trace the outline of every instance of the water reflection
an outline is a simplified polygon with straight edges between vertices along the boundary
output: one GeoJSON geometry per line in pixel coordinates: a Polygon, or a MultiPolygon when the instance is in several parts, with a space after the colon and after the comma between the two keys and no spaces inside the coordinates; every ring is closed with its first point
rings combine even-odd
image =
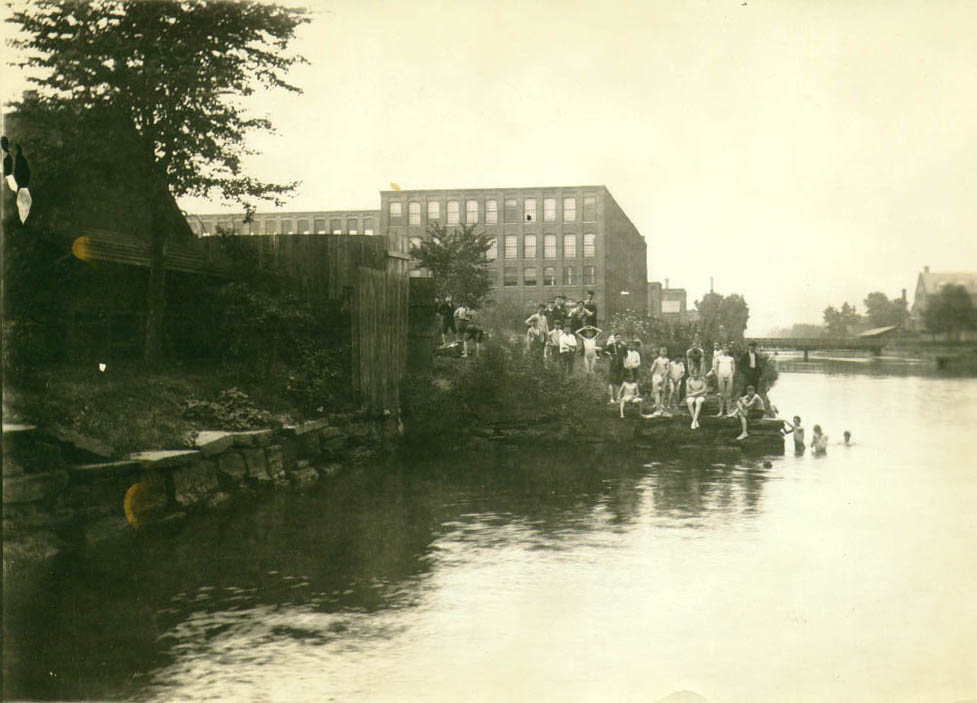
{"type": "Polygon", "coordinates": [[[684,452],[664,459],[633,450],[505,452],[422,462],[403,460],[348,473],[310,493],[264,497],[221,514],[194,516],[177,534],[141,539],[65,563],[25,584],[5,583],[4,696],[21,699],[350,701],[355,700],[658,700],[671,691],[692,687],[712,700],[958,700],[973,696],[972,656],[977,640],[977,607],[972,603],[974,522],[973,462],[961,461],[961,440],[977,419],[977,380],[784,373],[775,395],[786,412],[823,425],[836,443],[843,427],[854,430],[856,447],[831,446],[826,459],[792,455],[753,460],[730,454],[684,452]],[[863,667],[865,651],[874,652],[878,666],[863,667]]]}

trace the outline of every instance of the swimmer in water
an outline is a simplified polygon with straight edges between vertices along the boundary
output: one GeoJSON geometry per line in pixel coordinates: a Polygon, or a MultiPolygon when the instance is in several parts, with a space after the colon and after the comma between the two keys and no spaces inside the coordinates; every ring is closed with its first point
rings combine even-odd
{"type": "Polygon", "coordinates": [[[793,424],[784,420],[784,435],[788,432],[792,434],[794,443],[795,453],[799,455],[804,454],[806,448],[805,441],[805,431],[801,424],[801,420],[800,416],[793,416],[793,424]]]}
{"type": "Polygon", "coordinates": [[[815,455],[825,455],[828,444],[828,435],[823,432],[820,425],[815,425],[813,429],[812,442],[811,446],[815,455]]]}
{"type": "Polygon", "coordinates": [[[851,432],[846,430],[843,434],[843,446],[851,446],[852,442],[851,441],[851,432]]]}

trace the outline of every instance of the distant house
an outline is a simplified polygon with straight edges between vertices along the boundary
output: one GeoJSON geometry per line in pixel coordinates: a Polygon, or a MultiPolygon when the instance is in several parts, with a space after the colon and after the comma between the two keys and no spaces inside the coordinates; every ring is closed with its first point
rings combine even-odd
{"type": "Polygon", "coordinates": [[[919,274],[912,307],[910,311],[910,326],[913,331],[920,332],[926,332],[925,319],[925,312],[934,296],[938,295],[946,285],[959,285],[964,287],[968,292],[973,303],[977,308],[977,272],[945,272],[933,273],[927,265],[923,271],[919,274]]]}

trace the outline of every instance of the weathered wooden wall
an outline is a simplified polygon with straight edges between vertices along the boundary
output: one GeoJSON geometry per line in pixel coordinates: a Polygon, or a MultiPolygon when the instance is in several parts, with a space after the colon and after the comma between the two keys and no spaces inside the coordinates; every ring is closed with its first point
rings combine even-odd
{"type": "MultiPolygon", "coordinates": [[[[268,235],[240,237],[239,241],[254,248],[257,252],[259,265],[294,277],[299,283],[303,294],[312,299],[342,300],[344,288],[356,286],[357,270],[362,267],[384,271],[389,267],[385,238],[361,235],[294,235],[268,235]]],[[[219,237],[202,237],[197,240],[198,245],[208,258],[219,259],[223,255],[219,237]]]]}
{"type": "Polygon", "coordinates": [[[409,279],[396,274],[359,267],[354,285],[352,319],[353,383],[359,393],[362,406],[372,414],[380,414],[386,411],[395,412],[399,411],[399,391],[405,369],[407,350],[409,279]]]}

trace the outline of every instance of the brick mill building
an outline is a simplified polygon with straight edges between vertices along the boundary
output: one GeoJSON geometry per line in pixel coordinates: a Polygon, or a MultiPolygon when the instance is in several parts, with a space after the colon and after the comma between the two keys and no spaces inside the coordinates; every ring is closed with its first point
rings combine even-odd
{"type": "Polygon", "coordinates": [[[190,224],[199,235],[213,234],[217,223],[243,234],[307,233],[324,234],[385,234],[390,250],[408,253],[411,245],[426,239],[429,224],[437,223],[448,228],[471,223],[494,240],[489,256],[494,285],[492,299],[516,304],[525,309],[561,294],[571,299],[581,299],[587,290],[594,290],[599,306],[599,322],[603,322],[611,313],[630,309],[643,315],[648,305],[646,247],[644,239],[604,185],[553,187],[477,189],[383,190],[379,211],[337,211],[288,213],[258,213],[249,225],[225,215],[190,215],[190,224]]]}

